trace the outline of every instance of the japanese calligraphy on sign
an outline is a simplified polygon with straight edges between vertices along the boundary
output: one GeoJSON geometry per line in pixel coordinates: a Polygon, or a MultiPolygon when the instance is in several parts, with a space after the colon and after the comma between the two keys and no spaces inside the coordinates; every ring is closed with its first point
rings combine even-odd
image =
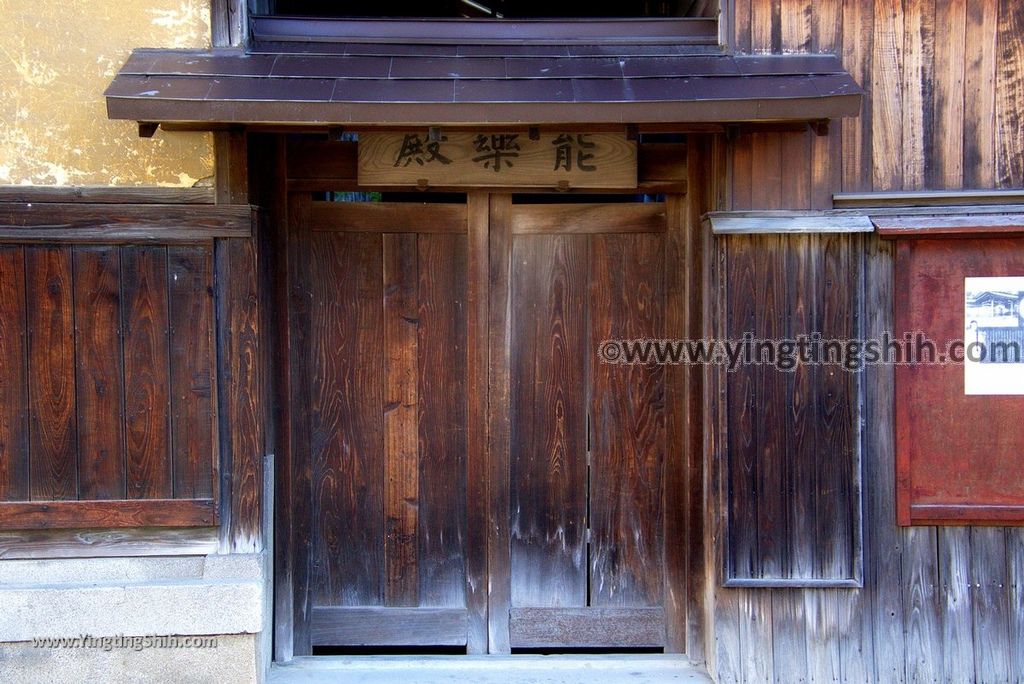
{"type": "Polygon", "coordinates": [[[637,150],[635,141],[627,140],[625,134],[550,131],[531,138],[526,132],[447,132],[431,137],[426,130],[404,132],[362,133],[359,138],[359,183],[364,185],[387,186],[411,185],[444,187],[459,186],[498,187],[635,188],[637,181],[637,150]]]}

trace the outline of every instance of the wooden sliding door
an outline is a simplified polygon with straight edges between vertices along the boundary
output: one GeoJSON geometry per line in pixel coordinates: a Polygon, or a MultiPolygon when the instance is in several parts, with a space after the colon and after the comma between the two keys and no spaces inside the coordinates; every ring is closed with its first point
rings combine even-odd
{"type": "Polygon", "coordinates": [[[512,205],[511,212],[509,403],[510,434],[508,454],[509,510],[509,644],[511,648],[634,647],[659,648],[665,646],[665,468],[680,455],[666,440],[666,366],[604,363],[598,353],[603,341],[676,337],[666,326],[665,204],[618,204],[512,205]]]}
{"type": "Polygon", "coordinates": [[[666,607],[666,596],[682,597],[678,571],[666,570],[666,544],[681,511],[666,484],[681,465],[680,445],[668,436],[668,392],[677,370],[662,366],[601,363],[597,349],[603,340],[681,336],[669,326],[671,263],[665,203],[513,204],[510,196],[478,193],[466,204],[320,202],[296,194],[290,202],[287,429],[290,465],[279,490],[279,515],[287,522],[288,558],[279,567],[278,588],[291,592],[296,654],[320,647],[455,648],[477,653],[529,649],[671,647],[665,624],[682,614],[666,607]]]}

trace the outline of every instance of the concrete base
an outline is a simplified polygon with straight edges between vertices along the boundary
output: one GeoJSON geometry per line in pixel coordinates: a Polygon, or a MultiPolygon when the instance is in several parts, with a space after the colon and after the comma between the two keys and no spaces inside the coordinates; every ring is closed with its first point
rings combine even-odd
{"type": "Polygon", "coordinates": [[[216,648],[152,648],[143,650],[88,648],[37,648],[30,642],[0,644],[0,681],[12,684],[55,684],[61,682],[90,682],[204,684],[250,684],[260,681],[259,636],[251,634],[218,635],[216,648]]]}
{"type": "Polygon", "coordinates": [[[268,648],[266,623],[269,613],[264,588],[266,559],[258,553],[189,557],[163,557],[13,560],[0,561],[0,682],[53,684],[57,682],[122,682],[250,683],[262,681],[268,648]],[[140,640],[150,637],[190,637],[216,637],[216,647],[169,647],[166,642],[140,640]],[[37,639],[62,639],[61,643],[39,643],[37,639]]]}
{"type": "Polygon", "coordinates": [[[540,656],[521,655],[517,656],[375,656],[341,657],[318,656],[298,658],[286,665],[273,665],[268,684],[285,684],[343,682],[347,684],[520,684],[710,684],[711,680],[705,672],[690,665],[685,656],[645,655],[540,656]]]}

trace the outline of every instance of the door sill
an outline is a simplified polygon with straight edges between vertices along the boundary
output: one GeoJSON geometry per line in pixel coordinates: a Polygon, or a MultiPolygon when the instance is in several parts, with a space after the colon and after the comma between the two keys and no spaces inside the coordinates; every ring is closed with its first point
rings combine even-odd
{"type": "Polygon", "coordinates": [[[274,664],[270,670],[269,684],[336,682],[343,673],[346,684],[393,684],[397,682],[414,682],[418,684],[462,684],[468,680],[478,684],[586,684],[651,683],[710,684],[712,680],[703,669],[693,666],[684,655],[549,655],[475,656],[319,656],[298,657],[286,664],[274,664]]]}

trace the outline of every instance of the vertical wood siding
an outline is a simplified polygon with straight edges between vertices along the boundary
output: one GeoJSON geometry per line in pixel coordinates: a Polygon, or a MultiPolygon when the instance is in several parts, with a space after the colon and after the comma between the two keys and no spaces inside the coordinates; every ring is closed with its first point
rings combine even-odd
{"type": "MultiPolygon", "coordinates": [[[[867,92],[860,118],[834,122],[826,139],[809,133],[742,134],[732,145],[727,205],[733,208],[828,208],[832,192],[1015,187],[1024,186],[1024,40],[1024,5],[1010,0],[903,0],[735,0],[735,48],[752,52],[835,51],[867,92]],[[809,202],[803,188],[805,173],[810,175],[809,202]]],[[[1024,682],[1024,528],[897,527],[894,504],[893,369],[870,366],[862,375],[862,437],[865,562],[863,589],[724,589],[719,572],[714,585],[714,626],[709,639],[709,666],[719,681],[829,682],[1024,682]]],[[[862,311],[867,337],[892,329],[892,247],[871,236],[849,252],[849,267],[863,267],[864,300],[849,297],[848,304],[862,311]]],[[[774,447],[761,439],[741,393],[725,407],[739,431],[724,447],[733,459],[761,458],[774,447]]],[[[805,238],[786,238],[786,252],[799,262],[805,238]]],[[[811,393],[831,393],[827,378],[813,377],[806,383],[811,393]]],[[[844,438],[824,428],[815,446],[820,454],[828,451],[821,441],[844,438]]],[[[813,308],[808,302],[791,309],[794,322],[812,314],[813,308]]],[[[770,296],[755,268],[745,284],[770,296]]],[[[739,300],[729,312],[730,317],[749,315],[739,300]]],[[[784,403],[799,421],[799,403],[784,403]]],[[[794,378],[793,394],[802,392],[803,378],[794,378]]],[[[739,273],[729,286],[745,286],[739,273]]],[[[733,486],[756,486],[755,482],[733,482],[733,486]]]]}
{"type": "Polygon", "coordinates": [[[0,348],[4,361],[0,370],[0,502],[211,498],[214,424],[212,410],[212,268],[209,246],[0,246],[0,348]]]}

